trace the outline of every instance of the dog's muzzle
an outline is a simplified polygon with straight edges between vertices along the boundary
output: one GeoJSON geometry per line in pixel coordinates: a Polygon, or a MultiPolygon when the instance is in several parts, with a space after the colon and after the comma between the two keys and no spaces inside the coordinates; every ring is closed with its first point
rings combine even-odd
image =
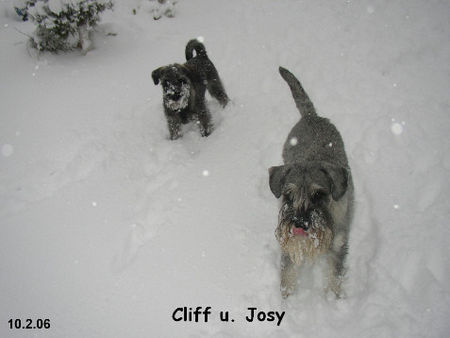
{"type": "Polygon", "coordinates": [[[286,208],[285,211],[280,214],[280,223],[282,223],[289,228],[289,232],[291,236],[308,236],[315,229],[325,226],[326,222],[321,211],[314,209],[304,210],[295,212],[292,209],[286,208]]]}
{"type": "Polygon", "coordinates": [[[188,84],[184,84],[179,88],[175,88],[171,86],[165,90],[164,95],[164,103],[170,110],[174,111],[181,110],[187,107],[189,102],[190,92],[190,88],[188,84]]]}
{"type": "Polygon", "coordinates": [[[306,219],[305,217],[299,216],[300,217],[294,216],[293,219],[294,228],[299,229],[301,229],[305,231],[308,231],[311,225],[311,222],[306,219]]]}
{"type": "Polygon", "coordinates": [[[167,99],[173,101],[177,101],[182,97],[181,94],[177,93],[173,94],[167,94],[167,99]]]}
{"type": "Polygon", "coordinates": [[[317,256],[327,251],[330,247],[333,235],[330,227],[327,226],[328,222],[321,211],[313,209],[306,213],[306,215],[293,215],[294,210],[287,208],[282,208],[279,216],[279,223],[275,231],[275,235],[281,246],[282,251],[288,254],[295,264],[299,265],[305,260],[312,260],[317,256]]]}

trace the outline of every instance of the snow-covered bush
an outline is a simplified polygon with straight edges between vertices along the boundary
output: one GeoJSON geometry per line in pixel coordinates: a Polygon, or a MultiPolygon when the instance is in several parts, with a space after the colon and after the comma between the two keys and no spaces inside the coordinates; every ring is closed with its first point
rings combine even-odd
{"type": "Polygon", "coordinates": [[[16,7],[17,13],[22,16],[24,20],[28,19],[34,22],[37,26],[30,40],[31,46],[41,51],[48,51],[52,52],[65,51],[80,49],[86,52],[89,48],[91,44],[89,36],[93,27],[95,27],[100,19],[100,13],[107,9],[111,9],[114,3],[110,0],[27,0],[22,8],[16,7]]]}
{"type": "Polygon", "coordinates": [[[133,14],[136,14],[138,10],[143,10],[144,12],[148,12],[152,15],[154,20],[159,20],[163,15],[172,19],[175,15],[175,5],[177,2],[177,0],[141,0],[137,6],[137,9],[133,9],[133,14]]]}

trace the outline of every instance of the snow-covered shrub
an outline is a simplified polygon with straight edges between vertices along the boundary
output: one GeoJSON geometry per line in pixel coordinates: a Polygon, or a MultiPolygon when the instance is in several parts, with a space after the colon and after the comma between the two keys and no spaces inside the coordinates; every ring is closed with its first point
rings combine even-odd
{"type": "Polygon", "coordinates": [[[21,20],[22,18],[20,15],[19,16],[15,7],[18,5],[20,7],[24,2],[24,0],[0,0],[0,19],[5,18],[11,19],[14,20],[21,20]]]}
{"type": "Polygon", "coordinates": [[[37,26],[30,40],[31,46],[41,51],[48,51],[52,52],[65,51],[80,49],[86,52],[89,48],[91,44],[89,37],[92,28],[95,27],[100,19],[100,13],[107,9],[111,9],[114,3],[110,0],[30,0],[25,2],[25,7],[21,8],[16,8],[17,14],[21,13],[24,20],[28,19],[34,22],[37,26]]]}
{"type": "Polygon", "coordinates": [[[28,7],[32,7],[38,0],[16,0],[14,8],[16,13],[23,21],[27,21],[28,19],[28,7]]]}
{"type": "Polygon", "coordinates": [[[137,9],[133,9],[133,14],[136,14],[138,10],[142,10],[148,12],[152,15],[154,20],[159,20],[163,15],[172,19],[175,15],[175,5],[177,2],[177,0],[143,0],[138,3],[137,9]]]}

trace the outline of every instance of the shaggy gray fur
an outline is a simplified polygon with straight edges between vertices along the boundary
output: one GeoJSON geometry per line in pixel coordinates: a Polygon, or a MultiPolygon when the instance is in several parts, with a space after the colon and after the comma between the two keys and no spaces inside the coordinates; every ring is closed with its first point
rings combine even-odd
{"type": "Polygon", "coordinates": [[[184,64],[173,64],[155,69],[152,73],[152,77],[155,85],[161,84],[163,88],[163,100],[164,110],[168,125],[171,140],[178,139],[181,135],[181,125],[190,122],[194,122],[198,124],[202,136],[208,136],[212,130],[211,116],[205,101],[205,92],[206,90],[225,107],[229,100],[216,69],[207,55],[204,45],[195,39],[188,42],[185,52],[187,62],[184,64]],[[196,56],[193,55],[195,50],[196,56]]]}
{"type": "Polygon", "coordinates": [[[281,290],[284,298],[295,290],[300,264],[308,258],[314,259],[325,255],[329,264],[330,277],[327,289],[333,291],[338,298],[341,294],[341,283],[345,272],[344,263],[348,248],[348,242],[353,205],[353,186],[351,174],[342,139],[336,128],[328,119],[318,116],[312,103],[298,80],[288,70],[279,67],[280,74],[290,87],[296,105],[301,115],[301,119],[291,130],[285,142],[282,153],[284,165],[269,168],[270,180],[270,188],[276,198],[282,197],[279,223],[276,234],[282,248],[281,281],[281,290]]]}

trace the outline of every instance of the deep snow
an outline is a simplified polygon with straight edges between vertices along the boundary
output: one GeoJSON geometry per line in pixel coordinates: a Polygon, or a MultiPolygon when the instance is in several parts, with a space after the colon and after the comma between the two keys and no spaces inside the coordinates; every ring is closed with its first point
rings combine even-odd
{"type": "Polygon", "coordinates": [[[450,4],[446,1],[274,1],[266,0],[238,1],[184,0],[176,4],[176,16],[155,21],[145,9],[132,16],[132,9],[139,1],[116,1],[115,11],[105,14],[94,40],[95,48],[85,56],[75,53],[64,55],[28,55],[24,34],[32,31],[32,24],[16,21],[9,0],[0,1],[0,315],[0,337],[252,337],[445,337],[450,335],[449,239],[450,103],[450,4]],[[338,301],[324,297],[315,271],[303,274],[299,291],[284,302],[279,293],[279,248],[274,236],[279,205],[269,190],[267,168],[281,163],[281,148],[287,134],[299,117],[288,88],[276,70],[282,64],[299,77],[321,115],[331,119],[343,135],[356,187],[356,210],[351,237],[346,299],[338,301]],[[186,41],[202,35],[208,52],[219,71],[232,102],[224,111],[208,97],[216,128],[209,138],[201,138],[195,127],[188,127],[182,140],[169,141],[161,103],[161,88],[154,86],[149,73],[164,64],[183,61],[186,41]],[[175,308],[211,306],[213,314],[207,323],[174,322],[171,317],[175,308]],[[281,324],[246,322],[249,306],[268,311],[287,311],[281,324]],[[10,330],[7,321],[12,318],[50,318],[50,330],[10,330]],[[229,311],[235,322],[220,322],[219,311],[229,311]]]}

